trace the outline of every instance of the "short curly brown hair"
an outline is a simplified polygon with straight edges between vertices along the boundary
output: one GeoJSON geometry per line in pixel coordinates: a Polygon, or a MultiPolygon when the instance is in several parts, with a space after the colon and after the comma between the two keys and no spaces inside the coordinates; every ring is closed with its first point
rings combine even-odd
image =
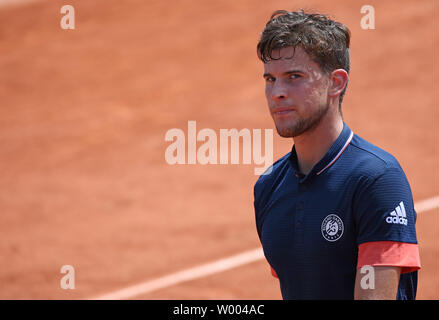
{"type": "MultiPolygon", "coordinates": [[[[330,19],[326,15],[315,13],[307,13],[302,10],[296,12],[292,12],[284,10],[278,10],[273,13],[261,35],[261,37],[257,45],[257,53],[259,58],[265,63],[271,60],[277,60],[272,55],[273,51],[288,47],[294,47],[299,46],[319,65],[323,72],[328,74],[337,69],[343,69],[350,73],[350,54],[349,50],[350,40],[350,30],[343,24],[330,19]]],[[[346,91],[346,87],[340,96],[340,109],[343,97],[346,91]]]]}

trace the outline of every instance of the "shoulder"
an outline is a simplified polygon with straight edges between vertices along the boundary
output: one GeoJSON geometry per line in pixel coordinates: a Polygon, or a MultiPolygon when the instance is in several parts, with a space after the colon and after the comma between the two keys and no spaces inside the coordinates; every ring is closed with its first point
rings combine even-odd
{"type": "Polygon", "coordinates": [[[389,173],[398,173],[405,177],[405,175],[401,166],[397,159],[392,154],[356,135],[354,135],[347,152],[348,160],[355,170],[353,170],[356,174],[356,178],[362,178],[370,180],[370,179],[374,180],[389,173]]]}
{"type": "Polygon", "coordinates": [[[282,174],[282,172],[288,164],[289,159],[291,154],[291,152],[288,153],[276,161],[260,176],[259,177],[255,184],[255,187],[264,185],[269,184],[275,180],[278,176],[282,174]]]}
{"type": "Polygon", "coordinates": [[[291,151],[276,161],[259,177],[254,186],[254,194],[255,202],[260,202],[262,197],[264,193],[268,193],[277,183],[286,173],[290,165],[289,160],[291,153],[291,151]]]}
{"type": "Polygon", "coordinates": [[[350,145],[348,157],[352,163],[351,180],[354,186],[354,198],[362,202],[370,202],[374,198],[377,202],[390,201],[395,202],[396,200],[404,198],[406,204],[412,201],[411,187],[408,180],[398,160],[390,153],[382,149],[360,137],[355,135],[350,145]]]}

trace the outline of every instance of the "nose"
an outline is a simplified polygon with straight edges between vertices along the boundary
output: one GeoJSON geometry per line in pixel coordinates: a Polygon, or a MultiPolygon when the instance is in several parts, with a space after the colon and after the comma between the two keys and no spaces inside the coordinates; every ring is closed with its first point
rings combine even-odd
{"type": "Polygon", "coordinates": [[[287,91],[285,85],[283,85],[280,81],[276,81],[273,85],[271,89],[270,96],[272,100],[277,101],[282,101],[286,99],[287,97],[287,91]]]}

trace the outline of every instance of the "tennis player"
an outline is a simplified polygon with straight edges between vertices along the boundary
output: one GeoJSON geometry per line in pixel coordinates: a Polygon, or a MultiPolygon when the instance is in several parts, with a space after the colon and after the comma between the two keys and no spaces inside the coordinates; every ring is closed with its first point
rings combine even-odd
{"type": "Polygon", "coordinates": [[[262,33],[257,48],[258,56],[264,64],[265,93],[269,109],[279,136],[295,140],[291,151],[273,164],[271,173],[260,176],[254,188],[254,203],[257,231],[273,275],[279,279],[283,299],[416,299],[417,273],[420,268],[420,259],[415,227],[416,216],[411,189],[404,172],[395,157],[356,135],[343,120],[342,101],[348,84],[350,65],[350,31],[346,26],[321,14],[282,11],[274,12],[262,33]]]}

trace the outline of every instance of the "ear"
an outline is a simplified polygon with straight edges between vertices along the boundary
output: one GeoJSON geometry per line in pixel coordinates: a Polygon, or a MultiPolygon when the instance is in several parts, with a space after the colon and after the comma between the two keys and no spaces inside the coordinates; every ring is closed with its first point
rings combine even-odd
{"type": "Polygon", "coordinates": [[[334,98],[338,97],[342,93],[346,86],[349,78],[348,73],[343,69],[335,69],[330,75],[330,86],[328,92],[329,96],[334,98]]]}

